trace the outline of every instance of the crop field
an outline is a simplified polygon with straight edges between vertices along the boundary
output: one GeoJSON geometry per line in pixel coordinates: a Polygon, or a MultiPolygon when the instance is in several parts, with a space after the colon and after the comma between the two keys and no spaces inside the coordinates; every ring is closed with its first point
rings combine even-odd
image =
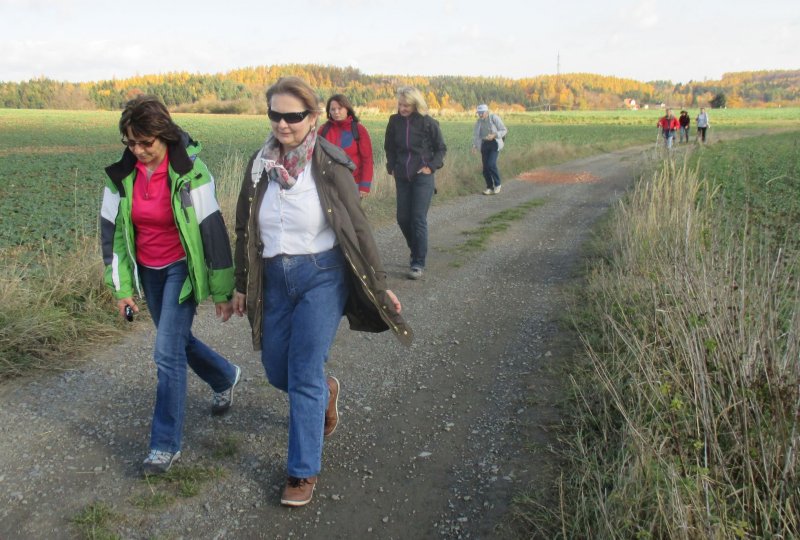
{"type": "MultiPolygon", "coordinates": [[[[102,270],[97,236],[98,214],[105,177],[104,167],[118,160],[123,149],[116,126],[120,112],[45,111],[0,109],[0,305],[0,378],[61,364],[68,353],[125,329],[114,312],[110,294],[100,278],[102,270]]],[[[633,112],[512,114],[503,117],[510,131],[499,165],[505,179],[532,169],[631,146],[652,147],[658,110],[633,112]]],[[[262,144],[269,130],[265,116],[236,116],[175,114],[176,122],[204,145],[202,156],[217,179],[219,199],[230,227],[232,209],[247,157],[262,144]]],[[[474,115],[440,118],[448,150],[444,168],[437,172],[436,181],[439,194],[433,204],[481,190],[480,158],[470,152],[474,115]]],[[[394,182],[384,171],[383,136],[387,117],[362,118],[372,135],[376,167],[372,193],[363,205],[375,224],[394,221],[394,182]]],[[[744,135],[797,125],[800,109],[773,111],[712,111],[712,135],[718,129],[744,135]]],[[[796,169],[774,173],[796,175],[796,169]]]]}
{"type": "Polygon", "coordinates": [[[797,232],[797,225],[800,221],[800,199],[797,195],[800,184],[800,130],[749,139],[736,140],[716,145],[701,156],[693,156],[691,165],[698,167],[699,174],[709,180],[709,190],[720,192],[722,202],[730,215],[749,222],[747,229],[751,235],[758,235],[760,240],[789,249],[798,249],[800,242],[797,232]]]}
{"type": "MultiPolygon", "coordinates": [[[[95,235],[105,167],[118,159],[122,150],[116,126],[120,112],[94,111],[53,111],[0,109],[0,251],[11,249],[52,251],[70,247],[79,237],[95,235]]],[[[627,146],[652,143],[659,111],[645,111],[564,112],[511,114],[503,118],[510,130],[504,160],[544,145],[591,146],[594,153],[627,146]]],[[[202,157],[216,176],[230,154],[248,155],[261,145],[269,129],[266,118],[259,116],[236,116],[175,114],[176,122],[203,144],[202,157]]],[[[800,109],[765,109],[761,110],[710,111],[713,129],[741,129],[746,127],[796,125],[800,119],[800,109]]],[[[466,115],[439,119],[449,148],[445,169],[469,162],[467,173],[479,178],[479,160],[469,155],[474,116],[466,115]]],[[[362,119],[372,136],[377,168],[383,163],[383,137],[387,117],[370,117],[362,119]]],[[[389,181],[381,169],[376,169],[376,186],[389,181]]],[[[538,166],[536,162],[524,163],[527,168],[538,166]]],[[[463,167],[454,167],[458,174],[463,174],[463,167]]]]}

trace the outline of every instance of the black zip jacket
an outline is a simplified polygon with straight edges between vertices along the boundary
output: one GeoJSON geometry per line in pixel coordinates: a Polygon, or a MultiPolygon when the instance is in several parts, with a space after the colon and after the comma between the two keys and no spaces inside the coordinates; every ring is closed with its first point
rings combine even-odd
{"type": "Polygon", "coordinates": [[[422,167],[427,166],[433,171],[440,169],[443,165],[443,161],[447,149],[438,122],[429,116],[414,112],[406,118],[397,113],[390,116],[386,130],[384,146],[387,159],[387,172],[400,179],[412,179],[422,167]]]}

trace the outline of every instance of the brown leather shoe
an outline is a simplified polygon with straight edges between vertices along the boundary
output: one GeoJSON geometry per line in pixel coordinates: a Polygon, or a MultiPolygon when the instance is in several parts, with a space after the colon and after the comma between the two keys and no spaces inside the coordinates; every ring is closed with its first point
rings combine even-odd
{"type": "Polygon", "coordinates": [[[332,376],[327,376],[327,382],[329,390],[329,400],[327,409],[325,415],[324,436],[326,437],[332,434],[335,430],[339,422],[338,401],[340,386],[339,380],[332,376]]]}
{"type": "Polygon", "coordinates": [[[318,477],[300,478],[289,476],[281,498],[281,504],[285,506],[294,507],[299,507],[308,504],[312,499],[314,489],[318,477]]]}

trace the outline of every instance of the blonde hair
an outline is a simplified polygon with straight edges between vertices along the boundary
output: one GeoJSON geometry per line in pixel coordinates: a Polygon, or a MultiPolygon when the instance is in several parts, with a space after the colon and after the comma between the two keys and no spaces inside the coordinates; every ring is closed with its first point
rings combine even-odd
{"type": "Polygon", "coordinates": [[[279,78],[272,86],[267,89],[266,94],[268,109],[271,104],[271,98],[277,94],[286,94],[291,95],[301,101],[308,111],[319,114],[321,110],[319,97],[310,85],[300,78],[292,76],[279,78]]]}
{"type": "Polygon", "coordinates": [[[427,115],[429,108],[421,92],[414,87],[406,86],[407,87],[402,87],[397,90],[397,99],[413,106],[417,112],[423,115],[427,115]]]}

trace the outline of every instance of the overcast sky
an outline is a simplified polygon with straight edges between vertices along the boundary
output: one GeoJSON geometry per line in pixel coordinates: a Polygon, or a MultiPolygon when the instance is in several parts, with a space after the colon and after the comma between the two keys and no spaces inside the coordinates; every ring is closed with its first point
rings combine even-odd
{"type": "Polygon", "coordinates": [[[355,67],[367,74],[501,76],[519,78],[556,73],[587,72],[646,81],[661,80],[684,82],[720,78],[724,72],[800,68],[800,0],[672,0],[668,1],[470,0],[213,0],[0,0],[0,81],[20,81],[42,76],[62,81],[90,81],[175,71],[215,73],[248,66],[296,63],[311,63],[355,67]]]}

